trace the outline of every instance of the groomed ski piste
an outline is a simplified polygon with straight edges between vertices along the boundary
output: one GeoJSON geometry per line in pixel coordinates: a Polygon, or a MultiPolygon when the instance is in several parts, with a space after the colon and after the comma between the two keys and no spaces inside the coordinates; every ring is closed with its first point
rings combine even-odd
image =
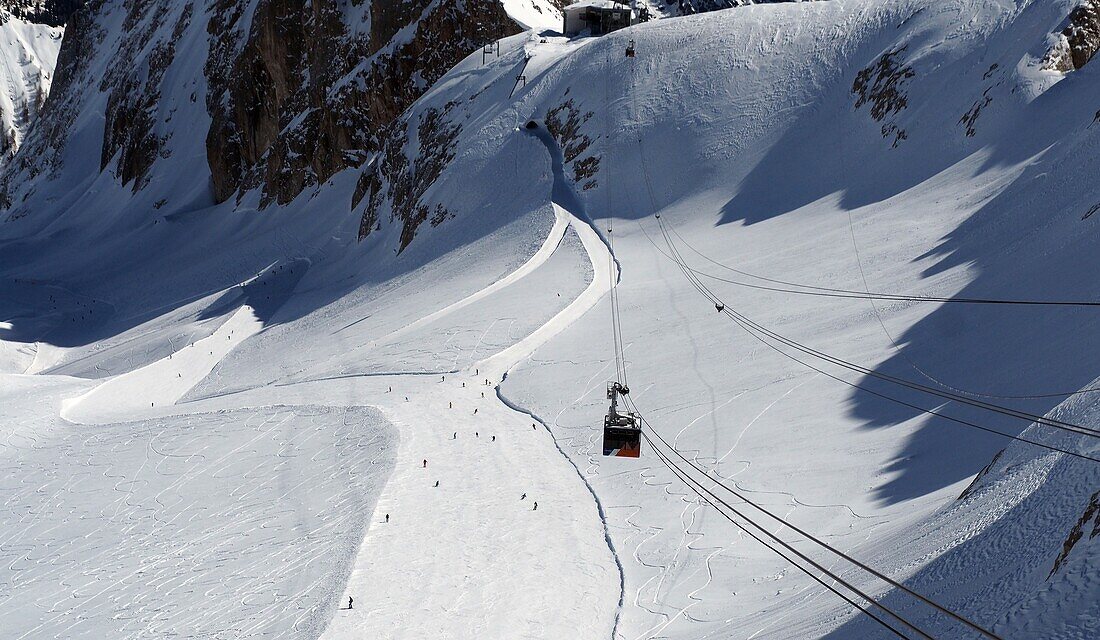
{"type": "MultiPolygon", "coordinates": [[[[1091,638],[1100,633],[1096,493],[1100,486],[1097,439],[889,384],[878,373],[1067,424],[1097,429],[1098,313],[1088,306],[953,304],[918,297],[1093,301],[1098,190],[1100,69],[1094,65],[1064,76],[1038,64],[1070,3],[901,0],[840,1],[755,6],[644,24],[596,39],[527,33],[502,40],[498,57],[474,53],[402,116],[413,125],[433,108],[460,125],[455,157],[424,197],[455,214],[397,251],[400,226],[383,215],[377,231],[358,243],[359,212],[347,213],[357,174],[342,174],[283,208],[205,204],[201,140],[175,135],[147,190],[136,193],[79,160],[28,197],[35,214],[1,226],[0,523],[0,626],[10,638],[836,638],[898,637],[751,538],[685,485],[646,442],[637,461],[600,455],[605,383],[616,376],[609,291],[616,286],[631,399],[654,430],[699,469],[824,541],[1003,638],[1091,638]],[[795,342],[867,369],[859,375],[743,329],[694,286],[690,273],[728,308],[795,342]],[[856,104],[853,82],[865,68],[884,70],[885,119],[856,104]],[[899,294],[890,300],[816,295],[837,290],[899,294]],[[1028,441],[1014,440],[930,415],[932,411],[1028,441]],[[572,136],[546,122],[573,117],[572,136]],[[959,118],[991,96],[968,126],[959,118]],[[594,174],[577,169],[586,158],[598,158],[594,174]]],[[[771,521],[759,522],[935,639],[984,637],[771,521]]],[[[190,86],[164,98],[176,121],[203,132],[209,120],[190,86]]],[[[180,61],[172,71],[202,84],[201,63],[180,61]]],[[[197,19],[181,37],[192,45],[208,35],[197,19]]],[[[66,156],[82,159],[84,138],[74,135],[66,156]]],[[[107,98],[90,92],[88,115],[107,98]]]]}

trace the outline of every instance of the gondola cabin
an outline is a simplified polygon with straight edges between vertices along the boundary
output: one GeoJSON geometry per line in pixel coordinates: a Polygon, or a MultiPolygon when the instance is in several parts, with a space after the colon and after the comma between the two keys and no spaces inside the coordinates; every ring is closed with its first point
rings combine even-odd
{"type": "Polygon", "coordinates": [[[607,396],[610,401],[610,406],[604,421],[603,440],[603,456],[639,458],[640,454],[641,431],[637,414],[630,412],[619,412],[617,406],[618,396],[629,393],[628,388],[617,382],[609,382],[607,388],[607,396]]]}

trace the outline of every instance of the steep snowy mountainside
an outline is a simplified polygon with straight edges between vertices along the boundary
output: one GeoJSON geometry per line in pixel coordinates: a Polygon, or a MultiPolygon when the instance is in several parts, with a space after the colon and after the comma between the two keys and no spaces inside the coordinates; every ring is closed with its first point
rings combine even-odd
{"type": "MultiPolygon", "coordinates": [[[[1088,300],[1096,296],[1084,273],[1098,265],[1091,225],[1096,206],[1098,67],[1089,63],[1067,75],[1042,63],[1080,4],[1073,2],[959,2],[824,3],[746,8],[654,23],[581,44],[525,42],[505,62],[524,69],[525,86],[471,85],[481,62],[468,59],[411,110],[407,136],[395,136],[364,188],[363,242],[417,251],[419,242],[433,247],[491,198],[479,176],[503,174],[515,150],[499,129],[544,123],[563,151],[562,176],[577,193],[581,213],[616,220],[616,255],[624,266],[622,294],[632,380],[679,446],[720,477],[736,476],[754,493],[796,496],[773,504],[884,566],[1010,637],[1040,637],[1043,624],[1059,637],[1087,637],[1096,608],[1096,543],[1080,534],[1065,570],[1050,573],[1065,541],[1088,515],[1096,483],[1094,466],[1023,445],[1012,448],[1031,471],[1016,467],[998,485],[1010,493],[977,492],[956,507],[954,500],[1006,442],[821,378],[735,332],[737,327],[696,319],[708,306],[661,256],[662,240],[649,215],[660,212],[699,251],[774,277],[829,286],[981,297],[1088,300]],[[424,160],[433,177],[418,191],[402,159],[424,160]],[[1041,621],[1026,614],[1037,601],[1052,609],[1041,621]],[[634,63],[622,55],[630,39],[636,43],[634,63]],[[669,362],[690,362],[681,380],[669,362]],[[451,131],[439,153],[436,131],[451,131]],[[512,101],[496,109],[506,86],[512,101]],[[686,409],[703,396],[705,409],[686,409]]],[[[508,380],[505,396],[549,422],[604,501],[617,551],[626,557],[627,608],[620,629],[626,637],[723,635],[747,627],[770,638],[817,637],[838,625],[834,603],[752,548],[727,548],[738,535],[679,493],[647,504],[654,484],[677,483],[651,464],[630,483],[626,467],[600,459],[592,424],[600,412],[607,361],[604,325],[595,318],[579,325],[508,380]],[[777,592],[766,587],[770,570],[793,583],[777,592]],[[739,593],[736,615],[723,603],[739,593]],[[679,504],[692,516],[673,517],[679,504]]],[[[1010,403],[1042,416],[1060,400],[1033,394],[1087,388],[1096,376],[1095,314],[1080,310],[1001,310],[807,303],[727,286],[729,295],[766,325],[885,373],[973,393],[1014,396],[1010,403]]],[[[961,406],[953,414],[1015,436],[1028,425],[961,406]]],[[[357,370],[358,355],[330,354],[312,375],[335,375],[357,370]]],[[[970,637],[904,603],[938,637],[970,637]]],[[[866,619],[834,637],[878,637],[866,619]]],[[[1072,436],[1061,446],[1095,456],[1092,440],[1072,436]]],[[[1071,417],[1095,425],[1088,393],[1071,417]]],[[[852,381],[882,393],[882,384],[869,377],[852,381]]],[[[927,405],[927,398],[902,392],[899,400],[927,405]]],[[[299,355],[327,351],[309,340],[299,355]]]]}
{"type": "Polygon", "coordinates": [[[43,209],[39,180],[33,186],[27,177],[46,173],[51,186],[49,199],[74,198],[101,173],[136,193],[155,182],[180,183],[179,160],[187,163],[190,185],[159,189],[176,194],[159,206],[190,207],[233,199],[239,205],[246,193],[255,193],[261,206],[287,203],[347,168],[359,166],[374,152],[389,123],[464,55],[528,24],[558,25],[560,12],[547,0],[470,0],[460,3],[419,0],[392,2],[182,2],[163,0],[143,3],[96,1],[69,26],[55,98],[28,150],[3,177],[9,220],[43,209]],[[190,159],[203,153],[209,169],[198,173],[190,159]]]}
{"type": "Polygon", "coordinates": [[[5,164],[17,151],[32,124],[40,114],[51,88],[55,66],[64,31],[61,26],[52,26],[13,15],[0,7],[0,72],[4,89],[0,95],[0,164],[5,164]]]}
{"type": "MultiPolygon", "coordinates": [[[[767,4],[659,20],[599,38],[568,39],[530,30],[483,49],[480,37],[515,33],[523,3],[306,3],[304,22],[284,3],[105,2],[74,18],[55,95],[7,177],[11,208],[0,227],[0,334],[4,424],[0,518],[15,543],[1,547],[0,622],[11,618],[25,636],[136,637],[165,629],[189,636],[252,630],[274,637],[815,638],[886,638],[889,632],[752,540],[688,490],[645,443],[639,461],[600,455],[606,381],[617,376],[607,292],[616,284],[631,402],[705,476],[734,486],[783,518],[1006,638],[1093,638],[1100,612],[1097,462],[1096,439],[888,383],[889,376],[1095,429],[1100,320],[1092,309],[821,296],[815,287],[956,299],[1094,300],[1100,164],[1100,65],[1050,66],[1051,52],[1081,44],[1075,0],[860,0],[767,4]],[[859,365],[852,371],[740,329],[686,278],[678,254],[728,307],[795,342],[859,365]],[[53,558],[68,526],[81,531],[79,553],[53,558]],[[371,86],[376,68],[397,74],[371,86]]],[[[977,636],[777,525],[768,527],[939,639],[977,636]]]]}
{"type": "MultiPolygon", "coordinates": [[[[500,213],[548,189],[581,216],[615,219],[630,364],[639,401],[697,462],[771,500],[793,520],[844,543],[844,547],[1011,637],[1036,637],[1041,624],[1078,638],[1096,609],[1096,544],[1079,535],[1064,570],[1050,573],[1065,541],[1088,511],[1096,480],[1094,467],[1022,445],[1011,449],[1015,464],[993,491],[975,491],[957,505],[954,500],[1004,445],[1004,441],[823,380],[701,314],[708,307],[660,253],[662,242],[648,215],[657,210],[699,251],[802,283],[965,296],[1092,299],[1091,283],[1078,275],[1097,266],[1089,215],[1096,205],[1098,67],[1092,64],[1066,75],[1040,64],[1075,4],[1036,2],[1014,6],[960,2],[827,3],[747,8],[649,24],[596,40],[573,42],[518,37],[502,42],[500,59],[484,67],[478,54],[460,64],[404,115],[375,164],[364,169],[356,194],[362,248],[416,263],[501,224],[500,213]],[[562,155],[530,164],[542,144],[524,131],[529,120],[548,129],[562,155]],[[1052,607],[1042,622],[1025,614],[1033,601],[1052,607]],[[634,65],[622,53],[635,40],[634,65]]],[[[654,485],[679,486],[651,460],[641,472],[599,458],[597,422],[610,366],[603,313],[579,323],[508,378],[502,393],[546,421],[603,500],[613,543],[624,562],[626,603],[619,629],[625,637],[723,635],[749,627],[764,637],[878,637],[865,619],[847,627],[836,603],[674,489],[655,498],[654,485]]],[[[1015,395],[1086,388],[1095,377],[1096,320],[1089,311],[1017,311],[814,303],[726,287],[760,322],[885,373],[983,393],[1015,395]]],[[[399,313],[391,296],[356,313],[346,305],[271,329],[222,364],[195,393],[196,400],[252,387],[401,370],[426,371],[445,334],[411,341],[428,354],[414,356],[317,332],[318,323],[346,326],[399,313]],[[290,357],[262,372],[248,363],[277,348],[290,357]]],[[[955,414],[1013,435],[1028,425],[960,407],[955,414]]],[[[902,604],[939,637],[964,637],[951,624],[902,604]]],[[[1011,402],[1041,416],[1055,408],[1057,398],[1019,398],[1011,402]]],[[[1067,419],[1093,421],[1087,393],[1067,419]]],[[[1058,445],[1089,453],[1090,441],[1072,438],[1058,445]]],[[[886,392],[872,378],[855,382],[886,392]]]]}

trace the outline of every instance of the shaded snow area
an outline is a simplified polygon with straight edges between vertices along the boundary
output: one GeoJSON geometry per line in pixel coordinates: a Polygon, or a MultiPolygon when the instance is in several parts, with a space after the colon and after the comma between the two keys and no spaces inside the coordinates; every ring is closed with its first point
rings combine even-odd
{"type": "MultiPolygon", "coordinates": [[[[72,126],[52,132],[62,167],[22,191],[29,215],[0,224],[0,625],[4,638],[361,638],[858,639],[987,637],[811,542],[797,527],[1005,639],[1087,639],[1100,635],[1100,318],[1094,305],[978,304],[972,300],[1094,302],[1100,198],[1100,63],[1063,75],[1040,64],[1075,3],[1058,0],[839,0],[761,5],[658,20],[602,37],[570,39],[528,31],[467,57],[406,111],[378,157],[260,212],[255,193],[214,206],[204,144],[206,20],[183,24],[160,104],[179,106],[157,124],[173,134],[139,190],[98,169],[105,94],[71,95],[72,126]],[[630,401],[708,486],[742,510],[717,480],[786,521],[753,516],[765,529],[914,625],[893,633],[750,537],[686,487],[645,440],[639,460],[600,455],[606,381],[617,378],[610,295],[615,284],[630,401]],[[715,304],[773,332],[747,331],[715,304]]],[[[95,19],[110,43],[125,38],[121,3],[108,3],[95,19]]],[[[518,17],[550,3],[505,2],[518,17]]],[[[111,57],[97,52],[88,68],[108,68],[111,57]]]]}
{"type": "Polygon", "coordinates": [[[0,163],[5,162],[16,152],[32,122],[36,119],[50,91],[64,28],[26,22],[12,16],[4,9],[0,9],[0,90],[0,163]]]}

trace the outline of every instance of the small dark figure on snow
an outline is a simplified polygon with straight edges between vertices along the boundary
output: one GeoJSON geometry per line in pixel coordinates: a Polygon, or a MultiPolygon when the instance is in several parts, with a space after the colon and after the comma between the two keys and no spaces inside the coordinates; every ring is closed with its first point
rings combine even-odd
{"type": "Polygon", "coordinates": [[[451,402],[447,403],[449,404],[449,408],[453,408],[453,403],[451,402]]]}
{"type": "Polygon", "coordinates": [[[455,440],[457,439],[457,432],[454,432],[453,437],[452,439],[455,440]]]}
{"type": "Polygon", "coordinates": [[[423,468],[426,468],[427,462],[425,458],[423,461],[423,468]]]}
{"type": "Polygon", "coordinates": [[[439,480],[435,481],[434,487],[438,487],[439,485],[439,481],[437,481],[439,480]]]}
{"type": "Polygon", "coordinates": [[[390,519],[390,518],[389,514],[386,514],[385,517],[385,522],[388,523],[390,519]]]}
{"type": "Polygon", "coordinates": [[[353,598],[349,596],[348,609],[348,610],[352,610],[353,608],[353,598]]]}
{"type": "Polygon", "coordinates": [[[478,437],[479,439],[479,432],[475,431],[475,437],[478,437]]]}
{"type": "Polygon", "coordinates": [[[533,511],[536,510],[537,510],[538,506],[537,500],[536,502],[535,500],[533,507],[533,511]]]}
{"type": "Polygon", "coordinates": [[[491,441],[494,442],[495,442],[495,435],[493,435],[491,441]]]}
{"type": "Polygon", "coordinates": [[[473,413],[476,415],[478,410],[479,409],[475,408],[473,413]]]}
{"type": "Polygon", "coordinates": [[[527,495],[528,494],[524,493],[521,496],[521,501],[526,499],[527,495]]]}

